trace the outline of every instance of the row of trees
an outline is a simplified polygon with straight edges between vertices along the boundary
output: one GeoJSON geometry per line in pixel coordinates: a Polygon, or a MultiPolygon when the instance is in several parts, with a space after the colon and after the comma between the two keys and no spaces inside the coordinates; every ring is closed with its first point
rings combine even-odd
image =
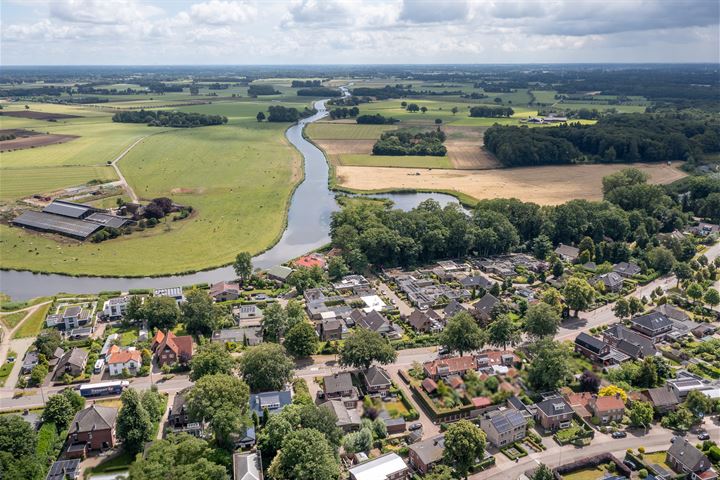
{"type": "Polygon", "coordinates": [[[248,96],[257,96],[274,95],[282,93],[275,89],[274,85],[262,84],[251,84],[248,89],[248,96]]]}
{"type": "Polygon", "coordinates": [[[303,118],[311,116],[317,112],[317,110],[305,107],[304,111],[300,111],[294,107],[287,107],[279,105],[275,106],[269,106],[268,109],[269,114],[267,118],[268,122],[296,122],[303,118]]]}
{"type": "Polygon", "coordinates": [[[383,133],[380,138],[373,146],[373,155],[395,155],[442,156],[446,155],[447,150],[443,143],[446,138],[445,133],[439,129],[433,131],[414,133],[408,130],[397,130],[383,133]]]}
{"type": "Polygon", "coordinates": [[[470,108],[470,117],[487,117],[494,118],[511,117],[515,113],[513,109],[509,107],[489,106],[483,105],[481,106],[474,106],[470,108]]]}
{"type": "Polygon", "coordinates": [[[291,85],[292,88],[308,88],[321,87],[322,85],[321,80],[292,80],[291,85]]]}
{"type": "Polygon", "coordinates": [[[339,97],[343,94],[339,89],[326,87],[314,87],[310,88],[303,88],[297,90],[297,95],[300,96],[325,97],[339,97]]]}
{"type": "Polygon", "coordinates": [[[179,128],[189,128],[213,125],[219,125],[227,123],[227,117],[220,115],[209,115],[198,113],[190,113],[175,111],[146,111],[142,109],[138,111],[126,111],[115,113],[112,118],[112,122],[127,123],[144,123],[150,126],[163,126],[179,128]]]}
{"type": "Polygon", "coordinates": [[[386,117],[378,113],[379,114],[369,115],[371,114],[359,115],[356,119],[356,123],[361,124],[374,124],[379,125],[390,124],[394,124],[400,121],[392,117],[386,117]]]}
{"type": "Polygon", "coordinates": [[[339,107],[331,109],[329,112],[331,119],[343,119],[348,117],[353,118],[357,117],[359,114],[359,108],[355,106],[350,108],[344,107],[339,107]]]}

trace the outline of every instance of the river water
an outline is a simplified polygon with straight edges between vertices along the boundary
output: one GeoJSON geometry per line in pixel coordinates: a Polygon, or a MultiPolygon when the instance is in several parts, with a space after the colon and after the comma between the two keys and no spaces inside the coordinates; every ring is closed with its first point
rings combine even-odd
{"type": "MultiPolygon", "coordinates": [[[[255,268],[267,268],[287,261],[328,243],[331,214],[339,209],[334,194],[328,187],[329,167],[323,152],[305,139],[302,134],[305,125],[325,117],[327,113],[323,100],[314,103],[318,113],[291,126],[286,132],[286,136],[304,157],[305,178],[293,194],[288,214],[287,227],[278,243],[252,260],[255,268]]],[[[101,291],[126,291],[136,288],[159,288],[216,282],[236,278],[232,267],[221,267],[215,269],[184,275],[138,278],[83,277],[52,274],[40,274],[18,271],[0,271],[0,290],[17,301],[60,293],[97,293],[101,291]]],[[[431,198],[444,205],[458,201],[451,195],[435,193],[395,193],[371,195],[376,198],[386,198],[392,200],[396,208],[410,210],[423,201],[431,198]]]]}

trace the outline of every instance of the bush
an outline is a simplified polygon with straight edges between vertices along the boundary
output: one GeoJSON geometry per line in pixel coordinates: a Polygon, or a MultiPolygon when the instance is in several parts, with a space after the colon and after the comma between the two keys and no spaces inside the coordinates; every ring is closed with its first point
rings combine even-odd
{"type": "Polygon", "coordinates": [[[644,479],[648,476],[648,472],[647,470],[643,468],[644,469],[639,470],[638,474],[639,476],[639,478],[644,479]]]}

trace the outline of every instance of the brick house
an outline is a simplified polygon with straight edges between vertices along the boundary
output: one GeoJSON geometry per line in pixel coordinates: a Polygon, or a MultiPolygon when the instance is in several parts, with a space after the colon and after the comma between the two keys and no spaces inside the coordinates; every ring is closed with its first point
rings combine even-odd
{"type": "Polygon", "coordinates": [[[548,431],[556,431],[560,429],[568,428],[571,425],[574,411],[570,405],[562,397],[550,397],[536,404],[537,410],[536,415],[536,419],[543,428],[548,431]]]}
{"type": "Polygon", "coordinates": [[[447,377],[451,375],[458,375],[462,376],[470,370],[474,370],[476,367],[476,362],[474,356],[464,356],[462,357],[455,357],[436,360],[424,363],[423,366],[426,376],[436,381],[441,378],[447,377]]]}
{"type": "Polygon", "coordinates": [[[688,478],[695,480],[713,480],[717,478],[717,473],[713,470],[711,462],[708,457],[682,437],[674,437],[674,440],[667,452],[666,461],[669,466],[678,473],[683,474],[688,474],[688,478]]]}
{"type": "Polygon", "coordinates": [[[191,336],[177,336],[169,330],[166,335],[162,331],[158,331],[154,337],[152,343],[152,349],[155,355],[156,362],[159,366],[181,364],[187,364],[192,357],[193,353],[193,341],[191,336]]]}
{"type": "Polygon", "coordinates": [[[619,422],[622,420],[625,410],[625,405],[621,397],[618,395],[616,396],[593,396],[588,403],[588,410],[592,413],[593,417],[598,419],[603,425],[611,422],[619,422]]]}
{"type": "Polygon", "coordinates": [[[481,429],[485,432],[489,442],[496,447],[500,448],[511,444],[524,438],[527,433],[527,421],[523,415],[518,411],[514,409],[506,409],[504,410],[495,410],[487,414],[481,418],[480,425],[481,429]]]}
{"type": "Polygon", "coordinates": [[[408,449],[408,462],[414,469],[424,475],[428,473],[433,467],[442,461],[444,449],[444,435],[440,435],[412,444],[408,449]]]}
{"type": "Polygon", "coordinates": [[[373,365],[366,371],[361,374],[363,378],[367,392],[371,395],[375,395],[386,396],[389,390],[392,386],[392,382],[387,372],[381,367],[373,365]]]}
{"type": "Polygon", "coordinates": [[[106,450],[115,446],[115,425],[118,412],[116,408],[93,405],[79,411],[75,416],[69,427],[68,436],[68,447],[66,455],[71,458],[78,458],[83,457],[91,450],[106,450]]]}

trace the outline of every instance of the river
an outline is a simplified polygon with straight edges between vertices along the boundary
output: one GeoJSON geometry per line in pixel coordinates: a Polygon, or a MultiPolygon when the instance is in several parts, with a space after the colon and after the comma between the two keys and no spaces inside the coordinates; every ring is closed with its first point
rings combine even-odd
{"type": "MultiPolygon", "coordinates": [[[[305,177],[293,194],[288,212],[287,226],[280,240],[272,248],[252,259],[255,268],[267,268],[287,261],[328,243],[331,213],[339,209],[334,194],[328,187],[329,167],[323,152],[302,136],[304,126],[327,116],[324,100],[314,103],[318,113],[291,126],[286,132],[286,137],[303,156],[305,177]]],[[[202,283],[211,283],[236,278],[233,269],[227,266],[191,274],[138,278],[78,277],[56,274],[41,274],[19,271],[0,271],[0,291],[11,296],[13,300],[19,301],[59,293],[97,293],[103,291],[127,291],[131,289],[184,286],[202,283]]],[[[451,195],[435,193],[397,193],[372,195],[376,198],[386,198],[393,201],[397,209],[410,210],[423,201],[432,198],[444,206],[449,203],[457,203],[457,199],[451,195]]]]}

